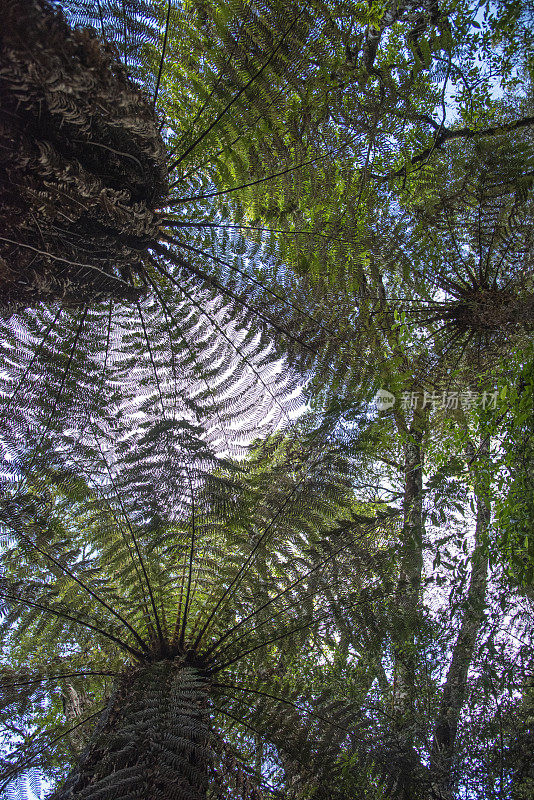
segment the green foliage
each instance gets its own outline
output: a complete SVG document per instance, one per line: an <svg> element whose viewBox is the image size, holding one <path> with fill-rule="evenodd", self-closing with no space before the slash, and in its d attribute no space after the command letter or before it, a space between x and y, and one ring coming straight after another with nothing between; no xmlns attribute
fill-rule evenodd
<svg viewBox="0 0 534 800"><path fill-rule="evenodd" d="M514 780L504 781L505 730L500 713L513 709L513 692L532 675L531 634L521 601L500 575L488 573L487 554L496 552L484 498L495 495L501 542L514 579L530 582L529 429L532 395L528 387L501 397L509 411L401 406L402 393L484 390L515 370L512 352L529 340L532 323L532 170L529 7L521 4L341 2L175 2L171 0L65 0L60 4L71 23L94 28L155 108L166 149L169 190L156 212L157 234L144 249L136 297L22 309L2 323L0 439L5 452L1 514L5 645L2 773L5 790L23 796L35 763L58 786L67 771L74 797L173 795L249 799L278 791L292 799L451 797L457 786L468 797L508 797ZM392 410L378 411L368 405L377 388L390 388L398 400ZM494 487L497 455L510 486ZM294 424L304 396L314 412ZM519 664L510 641L523 637ZM517 786L522 779L522 755L516 759Z"/></svg>
<svg viewBox="0 0 534 800"><path fill-rule="evenodd" d="M280 658L291 658L308 642L311 630L320 636L344 604L367 605L370 587L380 588L380 564L389 549L388 525L372 514L360 523L347 478L362 459L329 447L304 421L290 439L279 436L258 445L249 462L230 464L215 456L193 426L168 420L152 426L133 424L121 426L122 433L114 440L96 431L70 446L61 434L52 438L50 450L37 461L33 455L2 504L4 633L9 663L3 673L3 717L26 731L24 738L4 754L2 765L4 787L19 773L37 765L56 781L77 752L71 733L81 726L84 737L103 709L121 724L103 722L105 732L90 739L91 757L79 763L70 779L78 793L88 780L105 792L115 792L112 774L128 768L129 791L141 791L158 746L141 756L131 743L153 724L133 699L131 713L108 694L112 677L119 696L141 668L150 676L164 716L154 726L174 725L168 736L188 739L176 714L168 716L166 690L153 670L195 669L206 683L210 726L224 732L228 718L281 747L293 744L303 764L314 758L315 736L302 721L306 694L293 685L290 693L268 675L268 666ZM331 750L335 748L331 735L345 711L317 701ZM74 720L64 713L64 694L79 696L83 689L84 702ZM168 751L180 776L188 773L176 765L196 742ZM189 779L200 793L212 761L206 755L205 778ZM289 711L302 729L298 735L289 723ZM123 756L116 737L128 744ZM323 768L335 769L334 757Z"/></svg>
<svg viewBox="0 0 534 800"><path fill-rule="evenodd" d="M534 578L534 552L532 538L534 518L534 479L533 475L534 455L534 434L533 430L534 410L534 363L527 352L527 361L523 364L519 379L515 386L505 386L509 414L505 424L502 443L503 453L501 464L502 475L501 480L502 494L497 504L496 516L499 527L499 547L508 569L513 580L527 587L532 585Z"/></svg>

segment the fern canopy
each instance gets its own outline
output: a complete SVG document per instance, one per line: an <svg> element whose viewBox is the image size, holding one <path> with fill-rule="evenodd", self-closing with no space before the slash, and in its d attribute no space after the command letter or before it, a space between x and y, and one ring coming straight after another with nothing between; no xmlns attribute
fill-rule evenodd
<svg viewBox="0 0 534 800"><path fill-rule="evenodd" d="M22 721L28 733L3 760L4 787L16 774L37 766L56 779L81 738L90 748L58 796L93 796L114 796L120 779L129 793L147 792L146 781L154 768L163 782L149 790L159 797L171 791L185 797L204 796L221 734L230 719L282 744L288 732L282 723L288 712L306 717L306 690L294 686L289 697L280 681L267 678L271 664L296 657L299 650L329 633L338 605L365 603L382 592L380 563L386 563L395 516L360 521L355 500L347 482L348 471L363 468L358 447L350 458L325 447L316 430L303 422L290 438L280 435L268 440L247 462L226 462L209 449L200 427L163 420L156 425L124 427L118 439L95 429L66 451L58 437L45 457L19 465L19 478L2 504L4 633L16 668L3 668L4 716ZM144 740L155 729L162 742L139 753L136 736ZM323 700L321 714L334 732L339 722ZM77 714L61 714L66 702L78 702ZM337 591L324 593L335 570ZM48 710L46 724L39 722L43 703ZM87 733L102 710L94 737ZM184 775L194 788L180 788ZM341 726L342 740L351 730Z"/></svg>
<svg viewBox="0 0 534 800"><path fill-rule="evenodd" d="M41 793L38 775L45 775L57 800L172 797L256 800L281 793L290 800L340 800L362 794L372 800L449 800L457 794L500 798L527 793L531 672L529 502L518 496L530 485L530 392L525 381L504 409L467 402L492 379L502 401L507 383L532 361L527 349L532 327L532 51L528 4L408 2L176 2L172 0L31 0L21 9L8 0L0 39L2 103L0 151L7 202L0 213L1 345L0 381L2 628L0 785L8 797ZM504 552L526 595L520 597L497 567ZM389 387L394 403L386 410L368 405L376 390ZM500 445L508 430L518 448ZM498 536L490 512L497 498Z"/></svg>

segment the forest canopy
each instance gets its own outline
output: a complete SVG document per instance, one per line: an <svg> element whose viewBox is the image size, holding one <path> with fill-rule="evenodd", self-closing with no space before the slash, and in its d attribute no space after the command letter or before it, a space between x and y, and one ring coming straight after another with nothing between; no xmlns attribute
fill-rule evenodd
<svg viewBox="0 0 534 800"><path fill-rule="evenodd" d="M532 800L534 796L534 545L534 139L532 3L520 1L186 0L2 0L0 39L0 441L2 448L0 511L0 797L9 800L164 800L349 800Z"/></svg>

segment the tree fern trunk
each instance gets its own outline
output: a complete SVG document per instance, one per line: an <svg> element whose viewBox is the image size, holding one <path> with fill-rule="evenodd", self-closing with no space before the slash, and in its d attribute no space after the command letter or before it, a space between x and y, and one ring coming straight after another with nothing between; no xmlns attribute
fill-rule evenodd
<svg viewBox="0 0 534 800"><path fill-rule="evenodd" d="M87 748L81 756L77 766L60 789L53 795L52 800L134 800L200 800L206 796L211 758L210 735L208 715L208 683L198 669L167 660L136 667L121 678Z"/></svg>
<svg viewBox="0 0 534 800"><path fill-rule="evenodd" d="M414 748L414 737L416 710L416 676L417 672L416 637L420 622L421 577L423 562L423 478L424 442L428 419L428 409L416 408L404 449L404 478L403 523L398 583L395 594L394 628L392 632L394 663L393 709L395 716L394 734L396 739L388 767L392 796L401 797L405 800L416 800L415 788L416 776L419 765L419 758Z"/></svg>
<svg viewBox="0 0 534 800"><path fill-rule="evenodd" d="M142 278L147 250L158 238L159 224L155 210L167 197L167 156L153 104L126 74L113 49L88 30L72 29L56 6L47 0L3 0L0 34L0 93L2 114L0 132L0 315L9 315L20 309L60 300L75 307L109 298L133 301L145 291Z"/></svg>
<svg viewBox="0 0 534 800"><path fill-rule="evenodd" d="M471 664L479 631L483 620L486 601L488 558L485 535L490 519L490 505L488 499L488 486L481 485L480 477L475 476L474 487L477 507L475 543L472 559L472 569L465 612L457 639L453 651L451 661L443 689L441 701L435 727L431 756L430 767L437 796L445 798L452 796L453 777L452 772L459 719L466 701L468 672ZM478 450L480 456L488 457L488 444L485 440ZM467 457L474 459L476 450L470 442Z"/></svg>
<svg viewBox="0 0 534 800"><path fill-rule="evenodd" d="M415 673L414 638L419 620L419 610L423 556L423 442L426 431L428 410L416 409L404 450L404 475L405 479L403 505L403 523L399 577L395 597L395 604L398 611L397 628L394 632L395 672L395 707L403 714L412 710L415 697Z"/></svg>

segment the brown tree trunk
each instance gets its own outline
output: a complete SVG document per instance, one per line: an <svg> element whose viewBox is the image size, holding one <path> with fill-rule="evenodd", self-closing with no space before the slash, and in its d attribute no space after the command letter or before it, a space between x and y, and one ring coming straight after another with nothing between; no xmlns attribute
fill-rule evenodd
<svg viewBox="0 0 534 800"><path fill-rule="evenodd" d="M423 445L427 427L428 409L416 408L414 414L404 449L404 473L403 524L400 557L399 577L394 599L395 604L393 622L394 628L392 632L394 663L393 709L396 719L395 741L390 760L391 777L390 786L395 797L413 798L413 778L417 770L419 759L413 748L413 737L415 720L416 678L417 665L415 651L416 635L420 620L420 600L423 557L423 468L424 456Z"/></svg>
<svg viewBox="0 0 534 800"><path fill-rule="evenodd" d="M475 544L472 559L472 569L465 612L454 648L442 695L436 722L431 752L430 770L432 775L433 796L446 800L451 797L454 780L453 766L458 725L460 715L466 701L468 671L473 657L476 641L483 618L487 581L488 559L485 546L484 535L490 520L490 507L484 479L474 474L474 488L476 500L476 523ZM479 448L479 454L487 455L489 447L485 444ZM468 455L471 461L474 455L474 447L470 445Z"/></svg>
<svg viewBox="0 0 534 800"><path fill-rule="evenodd" d="M0 33L0 92L2 107L0 138L0 316L46 302L83 306L106 298L134 301L143 295L144 258L159 236L159 221L155 211L167 198L167 157L154 106L127 75L113 50L88 29L71 28L55 3L44 0L3 0Z"/></svg>
<svg viewBox="0 0 534 800"><path fill-rule="evenodd" d="M408 438L404 450L404 471L405 483L403 503L403 522L399 576L395 597L395 605L398 615L394 632L395 672L395 691L394 706L400 711L405 712L413 706L415 687L415 663L413 655L414 634L418 624L422 566L423 562L422 552L423 542L423 442L426 430L427 415L424 409L416 409L409 431Z"/></svg>
<svg viewBox="0 0 534 800"><path fill-rule="evenodd" d="M132 800L137 797L146 800L205 800L207 791L211 754L207 699L209 684L196 668L165 660L132 669L121 678L87 748L82 754L77 765L62 787L52 795L52 800Z"/></svg>

